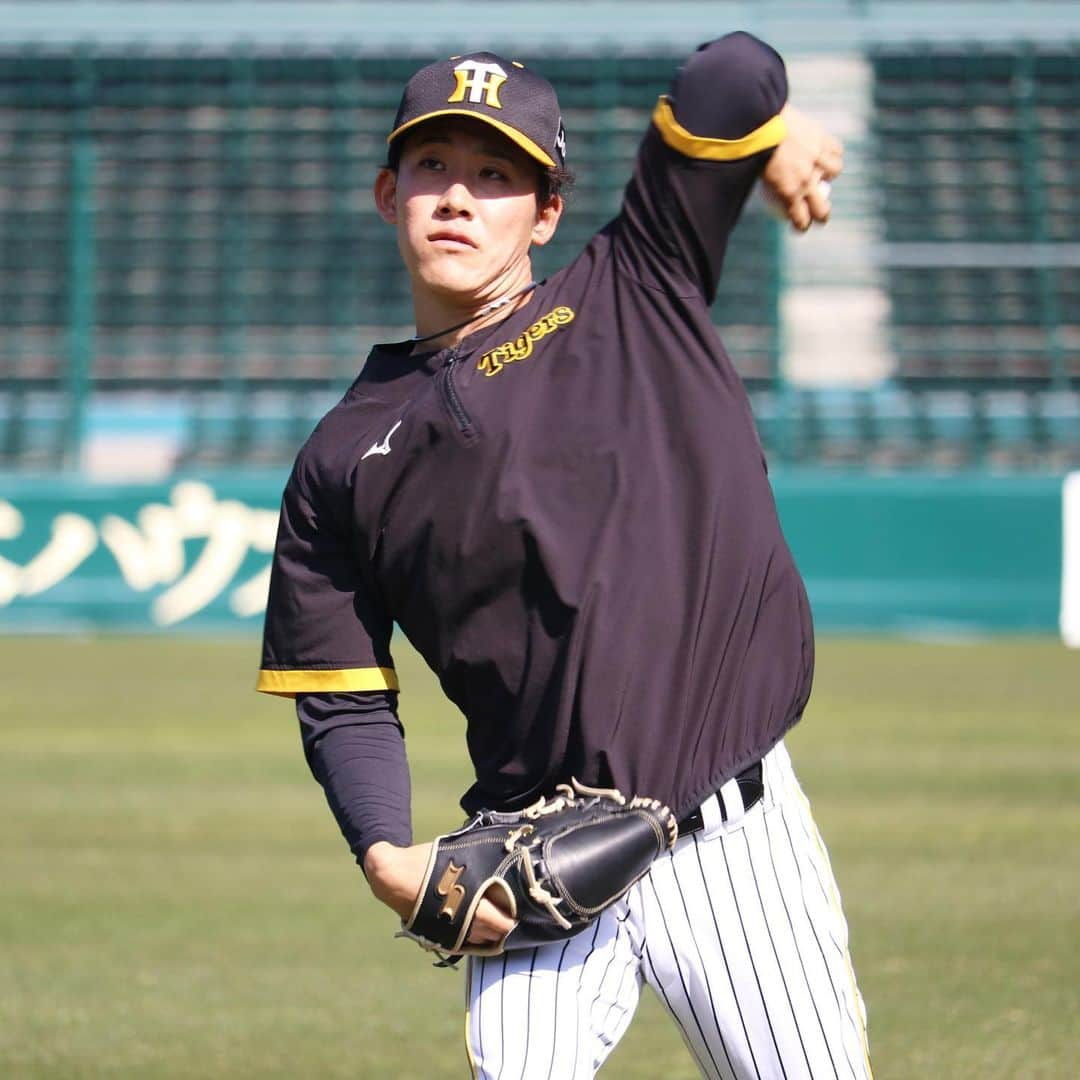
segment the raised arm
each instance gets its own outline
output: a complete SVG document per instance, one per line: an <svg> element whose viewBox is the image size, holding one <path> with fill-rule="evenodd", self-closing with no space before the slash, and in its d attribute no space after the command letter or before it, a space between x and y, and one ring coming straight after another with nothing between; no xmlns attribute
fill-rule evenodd
<svg viewBox="0 0 1080 1080"><path fill-rule="evenodd" d="M616 228L622 269L646 285L688 296L700 293L710 304L715 296L728 240L755 182L763 178L787 217L800 229L828 217L828 200L817 184L836 175L841 165L839 144L808 118L787 105L787 79L782 59L770 46L740 31L704 45L679 69L668 94L660 98L642 145Z"/></svg>

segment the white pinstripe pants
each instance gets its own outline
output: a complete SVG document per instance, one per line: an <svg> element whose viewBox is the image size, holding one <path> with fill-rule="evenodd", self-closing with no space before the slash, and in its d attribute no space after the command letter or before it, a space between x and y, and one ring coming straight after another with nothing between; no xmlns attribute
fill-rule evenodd
<svg viewBox="0 0 1080 1080"><path fill-rule="evenodd" d="M782 743L763 759L764 796L759 803L744 813L737 792L725 787L727 822L714 799L703 805L704 830L681 839L619 903L606 911L595 924L569 941L469 962L467 981L467 1043L474 1076L492 1080L580 1080L593 1077L631 1023L642 983L649 983L674 1019L702 1075L730 1080L865 1079L871 1076L865 1037L865 1013L850 964L846 926L828 857Z"/></svg>

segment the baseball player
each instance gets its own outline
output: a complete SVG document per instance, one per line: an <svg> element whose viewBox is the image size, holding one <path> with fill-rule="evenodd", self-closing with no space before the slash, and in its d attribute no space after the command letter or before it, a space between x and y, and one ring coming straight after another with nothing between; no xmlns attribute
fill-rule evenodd
<svg viewBox="0 0 1080 1080"><path fill-rule="evenodd" d="M567 781L650 794L675 810L679 839L620 900L569 940L467 961L467 1056L475 1077L593 1077L630 1023L642 984L650 984L672 1016L704 1077L869 1077L863 1004L854 981L833 873L781 740L802 714L812 687L813 635L807 596L779 525L746 393L709 319L728 239L750 191L761 182L800 231L829 217L826 182L841 170L840 144L789 105L783 60L758 39L737 32L705 45L689 58L655 108L619 213L563 271L535 281L529 251L552 238L563 210L567 143L554 88L519 62L482 52L430 64L408 81L373 193L379 213L392 226L411 281L416 337L374 347L359 377L302 448L284 494L267 614L259 690L295 697L307 759L375 895L405 920L417 901L431 844L411 842L409 779L390 638L397 623L464 715L475 781L460 801L464 810L523 808ZM515 923L502 904L481 900L467 940L478 946L502 941Z"/></svg>

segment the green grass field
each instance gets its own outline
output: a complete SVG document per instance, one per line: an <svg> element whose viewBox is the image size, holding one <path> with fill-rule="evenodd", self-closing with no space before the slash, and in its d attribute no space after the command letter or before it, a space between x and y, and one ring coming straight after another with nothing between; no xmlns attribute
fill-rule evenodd
<svg viewBox="0 0 1080 1080"><path fill-rule="evenodd" d="M413 944L393 939L394 918L371 899L303 762L290 704L252 693L257 647L254 641L0 639L3 679L0 773L0 1077L464 1077L460 973L435 970ZM851 924L853 956L870 1012L870 1034L877 1078L1068 1078L1077 1075L1080 1046L1080 659L1049 640L1003 640L957 646L828 638L820 643L817 686L808 716L788 741L831 851ZM456 797L468 779L459 718L440 704L436 686L413 655L399 648L419 837L457 822ZM649 994L603 1074L615 1078L679 1078L696 1076L674 1030Z"/></svg>

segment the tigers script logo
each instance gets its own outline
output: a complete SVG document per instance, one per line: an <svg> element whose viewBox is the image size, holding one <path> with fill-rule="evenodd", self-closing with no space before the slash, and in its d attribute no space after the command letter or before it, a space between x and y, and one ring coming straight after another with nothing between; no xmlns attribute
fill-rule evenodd
<svg viewBox="0 0 1080 1080"><path fill-rule="evenodd" d="M506 342L486 352L480 357L477 366L487 376L495 375L510 363L526 359L532 354L535 343L569 323L575 318L573 310L565 306L559 306L541 317L513 341Z"/></svg>

